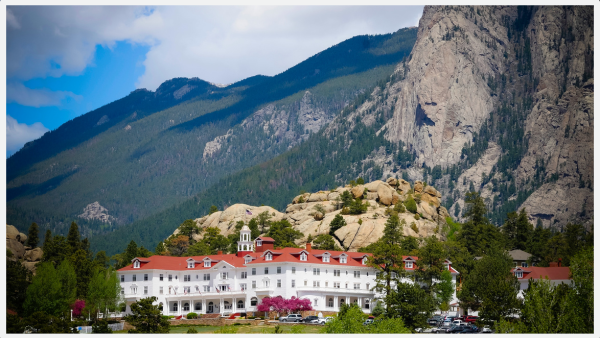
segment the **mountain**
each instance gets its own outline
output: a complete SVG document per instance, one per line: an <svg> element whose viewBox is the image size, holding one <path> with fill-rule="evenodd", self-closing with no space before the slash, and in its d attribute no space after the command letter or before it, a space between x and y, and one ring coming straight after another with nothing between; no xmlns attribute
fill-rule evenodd
<svg viewBox="0 0 600 338"><path fill-rule="evenodd" d="M355 98L323 129L310 135L306 141L272 159L223 178L189 200L108 234L91 239L95 248L126 247L124 236L150 248L164 238L184 220L206 214L212 204L224 209L235 203L265 204L284 211L286 202L301 192L333 189L361 176L370 181L393 175L411 181L423 180L435 185L445 197L442 203L454 217L461 218L465 191L478 191L485 199L491 220L498 225L503 223L507 213L525 207L533 223L559 230L569 222L581 223L592 232L593 208L593 7L469 6L426 6L420 20L416 42L409 57L397 64L392 75ZM219 139L212 139L223 148L229 133L221 133Z"/></svg>
<svg viewBox="0 0 600 338"><path fill-rule="evenodd" d="M225 87L217 86L199 79L176 78L165 82L155 92L140 89L121 99L74 119L26 146L7 160L7 221L23 231L33 222L58 233L66 232L71 221L76 220L84 237L109 232L187 200L227 175L266 161L297 145L331 121L347 103L379 81L385 81L395 65L409 54L416 38L416 29L411 28L384 35L354 37L338 44L273 77L257 75Z"/></svg>

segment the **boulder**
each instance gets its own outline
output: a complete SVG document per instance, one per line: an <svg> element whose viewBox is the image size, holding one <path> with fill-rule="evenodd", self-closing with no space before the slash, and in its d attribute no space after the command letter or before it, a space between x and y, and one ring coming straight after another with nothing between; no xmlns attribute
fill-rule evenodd
<svg viewBox="0 0 600 338"><path fill-rule="evenodd" d="M302 210L306 207L306 204L302 203L304 204L289 204L286 209L286 213L291 213L296 212Z"/></svg>
<svg viewBox="0 0 600 338"><path fill-rule="evenodd" d="M324 219L324 214L320 212L315 212L314 216L313 216L315 220L319 221Z"/></svg>
<svg viewBox="0 0 600 338"><path fill-rule="evenodd" d="M381 183L378 187L377 193L379 197L379 202L387 206L391 205L392 203L393 190L387 186L382 184Z"/></svg>
<svg viewBox="0 0 600 338"><path fill-rule="evenodd" d="M414 192L417 193L422 193L424 187L422 182L420 181L415 181L414 188Z"/></svg>
<svg viewBox="0 0 600 338"><path fill-rule="evenodd" d="M392 196L392 204L395 205L399 202L403 201L403 196L398 193L399 192L393 191Z"/></svg>
<svg viewBox="0 0 600 338"><path fill-rule="evenodd" d="M367 194L366 199L368 200L372 200L376 201L379 196L377 192L367 192Z"/></svg>
<svg viewBox="0 0 600 338"><path fill-rule="evenodd" d="M309 202L313 202L326 201L328 196L328 193L326 192L320 192L311 194L310 195L307 200Z"/></svg>
<svg viewBox="0 0 600 338"><path fill-rule="evenodd" d="M6 247L11 250L12 254L13 252L13 257L17 260L18 260L24 257L25 251L24 247L22 243L16 239L12 238L8 239L7 237L6 242Z"/></svg>
<svg viewBox="0 0 600 338"><path fill-rule="evenodd" d="M299 195L294 198L292 202L292 204L295 204L300 203L300 198L302 197L305 203L310 195L309 193L305 193L303 194Z"/></svg>
<svg viewBox="0 0 600 338"><path fill-rule="evenodd" d="M409 183L403 179L399 179L398 182L397 188L400 193L404 195L405 194L411 189L411 187Z"/></svg>
<svg viewBox="0 0 600 338"><path fill-rule="evenodd" d="M340 198L340 193L336 191L334 192L332 192L328 194L327 199L327 200L331 201L335 201L339 196Z"/></svg>
<svg viewBox="0 0 600 338"><path fill-rule="evenodd" d="M398 182L399 181L395 178L392 177L388 178L386 182L391 186L397 186Z"/></svg>
<svg viewBox="0 0 600 338"><path fill-rule="evenodd" d="M11 225L6 225L6 238L9 239L16 239L19 234L19 232L16 227L15 227Z"/></svg>
<svg viewBox="0 0 600 338"><path fill-rule="evenodd" d="M365 189L366 187L368 191L372 192L376 192L378 191L378 187L382 184L384 184L388 186L387 184L380 180L376 180L376 181L371 182L364 185Z"/></svg>
<svg viewBox="0 0 600 338"><path fill-rule="evenodd" d="M43 255L43 253L42 249L38 247L32 250L26 251L25 255L24 256L25 259L30 262L36 262L41 260Z"/></svg>
<svg viewBox="0 0 600 338"><path fill-rule="evenodd" d="M358 198L362 196L363 196L365 186L363 185L358 185L350 190L354 198Z"/></svg>
<svg viewBox="0 0 600 338"><path fill-rule="evenodd" d="M21 263L23 266L35 275L36 271L36 264L39 262L26 262L26 261Z"/></svg>
<svg viewBox="0 0 600 338"><path fill-rule="evenodd" d="M446 208L442 206L438 208L438 214L441 218L445 220L446 217L450 217L450 216Z"/></svg>
<svg viewBox="0 0 600 338"><path fill-rule="evenodd" d="M424 203L431 204L436 208L440 206L440 200L438 196L440 193L436 191L437 190L430 186L426 186L421 196L421 201Z"/></svg>
<svg viewBox="0 0 600 338"><path fill-rule="evenodd" d="M23 244L25 243L27 239L27 235L26 235L23 233L19 233L18 237L17 235L17 240L18 240Z"/></svg>

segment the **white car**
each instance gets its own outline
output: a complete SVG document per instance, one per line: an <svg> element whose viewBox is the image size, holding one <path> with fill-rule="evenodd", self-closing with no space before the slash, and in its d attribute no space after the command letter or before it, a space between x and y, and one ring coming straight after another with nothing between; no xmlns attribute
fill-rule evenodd
<svg viewBox="0 0 600 338"><path fill-rule="evenodd" d="M325 325L325 323L329 322L334 319L332 318L334 317L323 317L325 318L320 318L313 322L317 322L316 323L321 325Z"/></svg>
<svg viewBox="0 0 600 338"><path fill-rule="evenodd" d="M280 317L279 320L281 322L299 322L302 320L302 316L299 314L289 314L289 315L284 317Z"/></svg>
<svg viewBox="0 0 600 338"><path fill-rule="evenodd" d="M492 333L492 331L488 325L485 325L482 330L481 332L484 333Z"/></svg>

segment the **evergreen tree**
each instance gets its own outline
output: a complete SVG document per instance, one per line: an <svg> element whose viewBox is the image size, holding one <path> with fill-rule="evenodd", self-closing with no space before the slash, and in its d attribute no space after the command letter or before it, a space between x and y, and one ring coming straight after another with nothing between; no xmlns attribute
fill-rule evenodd
<svg viewBox="0 0 600 338"><path fill-rule="evenodd" d="M152 304L158 299L155 297L147 297L149 298L144 298L137 302L131 305L131 312L133 313L122 318L134 327L127 332L131 333L169 333L170 323L162 314L157 305Z"/></svg>
<svg viewBox="0 0 600 338"><path fill-rule="evenodd" d="M251 239L254 239L260 236L260 231L258 225L258 221L255 219L257 218L253 218L249 221L248 226L251 231Z"/></svg>
<svg viewBox="0 0 600 338"><path fill-rule="evenodd" d="M389 304L386 311L386 317L391 318L396 318L401 317L404 321L407 327L411 328L424 327L427 325L427 320L431 314L435 309L435 303L430 294L424 290L417 284L399 282L386 299Z"/></svg>
<svg viewBox="0 0 600 338"><path fill-rule="evenodd" d="M38 311L51 315L61 316L65 316L67 311L69 311L68 305L64 306L67 302L63 301L62 287L61 280L53 264L49 262L39 264L36 270L36 274L33 279L31 284L28 286L24 306L25 315L28 316Z"/></svg>
<svg viewBox="0 0 600 338"><path fill-rule="evenodd" d="M166 250L164 245L162 241L160 241L157 245L157 246L155 250L155 254L158 255L164 255L166 254Z"/></svg>
<svg viewBox="0 0 600 338"><path fill-rule="evenodd" d="M211 215L216 212L218 211L218 207L217 207L214 205L213 204L210 208L209 213L209 215Z"/></svg>
<svg viewBox="0 0 600 338"><path fill-rule="evenodd" d="M71 248L68 243L66 238L62 236L58 235L53 237L50 235L46 239L44 244L42 262L52 262L57 267L68 255L72 253ZM46 233L49 234L49 232Z"/></svg>
<svg viewBox="0 0 600 338"><path fill-rule="evenodd" d="M334 239L331 235L325 234L319 234L313 241L313 247L314 249L323 250L342 251L342 250L336 243Z"/></svg>
<svg viewBox="0 0 600 338"><path fill-rule="evenodd" d="M26 297L26 291L33 277L30 271L23 266L20 262L7 259L6 262L6 307L15 311L19 314L22 314L24 304Z"/></svg>
<svg viewBox="0 0 600 338"><path fill-rule="evenodd" d="M504 237L497 227L491 224L485 215L487 211L485 204L478 192L468 192L465 200L466 208L464 216L468 219L462 226L461 230L456 237L458 241L462 243L472 255L481 256L492 249L504 248Z"/></svg>
<svg viewBox="0 0 600 338"><path fill-rule="evenodd" d="M433 296L436 291L436 281L440 280L441 273L445 270L444 262L447 254L444 249L444 247L440 241L434 236L430 236L425 239L425 243L418 251L418 259L416 268L414 272L415 276L415 280L421 284L424 290L428 292Z"/></svg>
<svg viewBox="0 0 600 338"><path fill-rule="evenodd" d="M52 236L51 231L50 229L47 229L45 234L43 246L42 247L43 251L46 251L47 247L47 243L52 240Z"/></svg>
<svg viewBox="0 0 600 338"><path fill-rule="evenodd" d="M94 265L104 269L108 268L109 263L109 259L106 254L105 251L99 251L96 255L94 261Z"/></svg>
<svg viewBox="0 0 600 338"><path fill-rule="evenodd" d="M347 225L342 215L341 214L337 214L331 222L330 225L329 233L330 235L334 235L335 231Z"/></svg>
<svg viewBox="0 0 600 338"><path fill-rule="evenodd" d="M77 294L77 278L76 273L69 260L65 259L60 264L57 269L57 275L59 279L61 286L61 300L63 303L60 308L69 308L69 306L75 302Z"/></svg>
<svg viewBox="0 0 600 338"><path fill-rule="evenodd" d="M179 233L190 238L190 242L193 243L193 241L192 236L201 232L200 228L197 226L195 221L191 219L188 219L183 222L179 227Z"/></svg>
<svg viewBox="0 0 600 338"><path fill-rule="evenodd" d="M72 222L68 233L67 240L68 243L71 249L71 252L74 252L81 248L81 242L78 226L75 222Z"/></svg>
<svg viewBox="0 0 600 338"><path fill-rule="evenodd" d="M300 231L295 230L291 224L285 219L277 222L272 222L267 235L275 240L274 247L298 247L294 242L304 236Z"/></svg>
<svg viewBox="0 0 600 338"><path fill-rule="evenodd" d="M501 231L505 238L506 250L512 250L516 248L517 236L517 224L518 214L515 212L511 212L507 214L507 218L505 222L501 227Z"/></svg>
<svg viewBox="0 0 600 338"><path fill-rule="evenodd" d="M77 298L84 299L87 293L87 289L91 278L92 270L92 263L89 257L87 252L82 249L79 249L70 256L69 258L74 269L76 274L77 282Z"/></svg>
<svg viewBox="0 0 600 338"><path fill-rule="evenodd" d="M36 248L38 244L39 240L38 233L39 235L39 229L37 223L33 222L35 223L32 223L29 229L28 234L26 245L31 247L32 248Z"/></svg>
<svg viewBox="0 0 600 338"><path fill-rule="evenodd" d="M268 211L264 211L258 215L258 224L260 227L260 233L265 233L265 229L270 226L271 222L270 220L272 216L270 215Z"/></svg>
<svg viewBox="0 0 600 338"><path fill-rule="evenodd" d="M417 213L417 205L415 200L413 199L412 195L409 195L405 201L403 202L406 207L406 209L410 212L414 214Z"/></svg>
<svg viewBox="0 0 600 338"><path fill-rule="evenodd" d="M533 225L529 222L527 214L524 207L522 208L518 215L516 226L515 248L521 250L526 250L527 246L527 242L531 236L533 232Z"/></svg>

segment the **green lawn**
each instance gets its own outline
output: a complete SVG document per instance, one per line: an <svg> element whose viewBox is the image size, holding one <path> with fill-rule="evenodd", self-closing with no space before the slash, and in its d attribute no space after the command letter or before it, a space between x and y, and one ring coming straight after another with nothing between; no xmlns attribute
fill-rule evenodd
<svg viewBox="0 0 600 338"><path fill-rule="evenodd" d="M245 334L249 333L264 334L266 333L273 334L275 329L274 325L265 326L261 325L259 326L227 326L226 329L233 330L237 329L237 333L241 333ZM320 333L322 326L310 325L295 325L293 326L289 325L283 326L282 324L283 333L302 333L311 334ZM170 333L187 333L188 329L192 327L196 329L200 335L200 333L216 333L222 328L218 326L188 326L171 326ZM112 333L127 333L127 331L117 331ZM233 331L226 333L234 333Z"/></svg>

